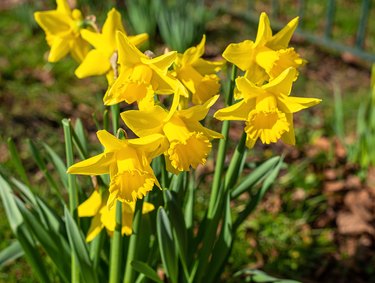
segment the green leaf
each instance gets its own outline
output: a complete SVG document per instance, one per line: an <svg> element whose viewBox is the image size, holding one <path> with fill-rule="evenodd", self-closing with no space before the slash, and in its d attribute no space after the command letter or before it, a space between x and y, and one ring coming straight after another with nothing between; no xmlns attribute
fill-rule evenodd
<svg viewBox="0 0 375 283"><path fill-rule="evenodd" d="M79 142L79 147L82 151L84 158L86 158L88 150L87 141L85 134L84 128L81 120L79 119L77 119L75 123L74 130L74 132L77 138L76 141L78 140ZM74 138L73 140L75 140Z"/></svg>
<svg viewBox="0 0 375 283"><path fill-rule="evenodd" d="M12 190L9 184L5 181L1 175L0 176L0 195L2 199L5 211L7 215L9 223L13 232L16 233L18 227L24 223L22 216L17 207L15 200L16 197L13 195Z"/></svg>
<svg viewBox="0 0 375 283"><path fill-rule="evenodd" d="M233 190L231 193L231 198L234 199L241 195L243 192L247 191L255 185L261 182L271 171L280 160L280 156L276 156L266 161L254 170L252 173L245 177L245 179L241 181L239 185L235 188Z"/></svg>
<svg viewBox="0 0 375 283"><path fill-rule="evenodd" d="M68 184L67 169L63 161L51 147L44 143L43 144L43 145L46 150L51 161L59 175L60 179L62 183L66 189L68 188Z"/></svg>
<svg viewBox="0 0 375 283"><path fill-rule="evenodd" d="M205 276L203 282L214 282L214 280L218 275L230 253L232 246L233 239L232 222L230 203L230 197L227 193L225 200L225 210L224 217L220 234L218 241L215 244L214 249L212 253L211 261L208 266L207 270L211 270Z"/></svg>
<svg viewBox="0 0 375 283"><path fill-rule="evenodd" d="M33 270L36 274L40 282L50 282L48 275L47 275L45 267L35 242L32 237L25 224L21 214L17 206L16 201L17 197L12 194L12 190L8 183L7 183L0 174L0 194L9 223L13 232L17 238L25 253L26 259L31 266Z"/></svg>
<svg viewBox="0 0 375 283"><path fill-rule="evenodd" d="M176 246L179 257L183 266L186 278L188 279L191 276L189 276L187 260L187 230L183 213L182 212L182 207L178 207L177 194L171 191L166 191L164 192L167 197L167 205L169 212L169 217L171 224L173 235L176 240Z"/></svg>
<svg viewBox="0 0 375 283"><path fill-rule="evenodd" d="M157 214L157 233L159 245L160 252L162 260L166 273L172 283L177 282L178 274L178 261L176 256L177 252L175 248L171 225L168 217L166 212L165 212L164 208L160 207Z"/></svg>
<svg viewBox="0 0 375 283"><path fill-rule="evenodd" d="M233 226L234 226L233 230L236 231L239 226L247 217L257 206L263 198L265 194L274 182L278 175L280 170L283 163L283 159L282 158L278 158L278 162L276 166L268 171L265 178L261 188L258 190L256 194L252 194L251 201L247 204L245 208L240 214L237 218Z"/></svg>
<svg viewBox="0 0 375 283"><path fill-rule="evenodd" d="M85 282L89 283L93 283L98 282L98 278L96 274L96 270L93 269L93 265L89 255L88 247L81 232L66 207L64 207L64 212L66 223L66 227L70 244L71 247L78 262L80 268L80 272Z"/></svg>
<svg viewBox="0 0 375 283"><path fill-rule="evenodd" d="M1 268L9 264L15 260L19 258L24 255L24 250L23 252L22 247L18 241L14 241L7 247L0 252L0 268Z"/></svg>
<svg viewBox="0 0 375 283"><path fill-rule="evenodd" d="M56 266L59 273L64 279L64 280L68 282L70 277L70 257L69 255L70 251L65 249L66 245L63 245L59 235L52 230L44 223L37 216L27 209L21 201L17 201L18 207L28 227L28 231L32 232L35 237Z"/></svg>
<svg viewBox="0 0 375 283"><path fill-rule="evenodd" d="M27 176L26 171L19 156L18 152L14 143L12 139L10 138L8 138L8 147L11 158L11 161L17 173L20 177L24 183L28 184L30 187L30 182Z"/></svg>
<svg viewBox="0 0 375 283"><path fill-rule="evenodd" d="M135 260L131 262L131 266L138 272L145 275L145 276L154 281L158 283L162 283L164 282L160 279L155 270L152 269L149 265L145 263L140 261Z"/></svg>
<svg viewBox="0 0 375 283"><path fill-rule="evenodd" d="M33 205L36 205L36 199L34 194L30 188L18 180L14 178L11 179L11 180L14 185L19 189L21 193L24 198L24 200L29 201L27 202Z"/></svg>
<svg viewBox="0 0 375 283"><path fill-rule="evenodd" d="M52 177L48 170L45 162L42 157L40 152L35 145L31 140L28 140L29 146L30 151L33 158L39 168L42 172L49 184L52 188L61 201L63 201L63 199L60 192L60 188Z"/></svg>

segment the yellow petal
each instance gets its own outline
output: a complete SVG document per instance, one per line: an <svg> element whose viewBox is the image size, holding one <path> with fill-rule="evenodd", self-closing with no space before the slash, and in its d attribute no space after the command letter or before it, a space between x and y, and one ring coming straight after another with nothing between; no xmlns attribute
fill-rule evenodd
<svg viewBox="0 0 375 283"><path fill-rule="evenodd" d="M261 46L263 45L271 39L272 35L272 31L270 26L270 22L268 17L266 13L264 12L262 12L260 16L258 28L257 35L255 43L256 46Z"/></svg>
<svg viewBox="0 0 375 283"><path fill-rule="evenodd" d="M75 73L78 78L82 78L90 76L107 74L106 73L111 69L109 58L107 57L101 52L95 49L90 51L82 62L79 66L75 71Z"/></svg>
<svg viewBox="0 0 375 283"><path fill-rule="evenodd" d="M82 39L83 38L77 37L74 42L71 43L71 48L70 53L72 57L76 62L81 63L89 51L89 46L87 42Z"/></svg>
<svg viewBox="0 0 375 283"><path fill-rule="evenodd" d="M270 80L270 82L262 87L265 91L272 93L277 96L281 94L288 96L290 94L293 82L294 82L296 75L296 69L291 67L282 72L279 76L274 79Z"/></svg>
<svg viewBox="0 0 375 283"><path fill-rule="evenodd" d="M59 36L63 37L68 35L70 31L70 23L68 17L67 17L63 14L55 10L51 10L53 11L36 12L34 13L34 17L36 21L39 25L46 33L47 34L52 34L55 36Z"/></svg>
<svg viewBox="0 0 375 283"><path fill-rule="evenodd" d="M204 34L201 41L197 46L187 49L184 53L182 59L182 65L191 64L192 64L202 56L203 56L205 47L206 37Z"/></svg>
<svg viewBox="0 0 375 283"><path fill-rule="evenodd" d="M123 32L126 36L126 33L123 26L121 15L115 8L113 8L107 13L107 17L105 23L103 24L102 33L107 39L110 39L115 40L115 32L118 31ZM115 42L111 42L114 46L115 46Z"/></svg>
<svg viewBox="0 0 375 283"><path fill-rule="evenodd" d="M102 198L100 194L97 190L94 190L93 192L88 199L78 206L78 216L81 217L88 217L95 216L99 211L102 206Z"/></svg>
<svg viewBox="0 0 375 283"><path fill-rule="evenodd" d="M71 14L71 10L67 1L65 0L56 0L57 6L57 11L58 11L67 15L70 15Z"/></svg>
<svg viewBox="0 0 375 283"><path fill-rule="evenodd" d="M244 121L246 120L251 109L255 107L255 100L249 101L242 100L242 101L222 109L218 110L214 115L215 118L222 121L225 120L240 120Z"/></svg>
<svg viewBox="0 0 375 283"><path fill-rule="evenodd" d="M152 134L140 138L132 139L128 139L127 142L135 148L136 148L146 153L146 154L150 159L154 158L162 153L166 150L166 143L165 138L163 135L159 134Z"/></svg>
<svg viewBox="0 0 375 283"><path fill-rule="evenodd" d="M212 139L221 139L225 137L222 134L209 129L203 126L197 121L193 120L190 120L186 122L186 125L189 131L194 132L201 132L211 140Z"/></svg>
<svg viewBox="0 0 375 283"><path fill-rule="evenodd" d="M275 50L287 48L291 38L292 38L294 32L297 27L299 18L297 17L296 17L288 23L285 27L272 37L272 38L267 44L267 46Z"/></svg>
<svg viewBox="0 0 375 283"><path fill-rule="evenodd" d="M197 121L201 121L202 120L207 116L208 112L218 99L220 95L216 95L210 99L202 105L198 105L188 108L189 109L180 110L177 112L179 116L184 118L185 119L193 119Z"/></svg>
<svg viewBox="0 0 375 283"><path fill-rule="evenodd" d="M194 93L196 92L196 88L197 86L203 78L204 77L191 66L189 65L188 65L183 67L176 71L177 75L177 78L188 88L190 92Z"/></svg>
<svg viewBox="0 0 375 283"><path fill-rule="evenodd" d="M155 209L154 205L148 202L144 202L143 205L142 210L142 214L146 214L154 210Z"/></svg>
<svg viewBox="0 0 375 283"><path fill-rule="evenodd" d="M149 37L147 33L141 33L143 34L133 35L135 36L130 36L128 37L131 43L135 45L136 46L138 46L147 41Z"/></svg>
<svg viewBox="0 0 375 283"><path fill-rule="evenodd" d="M257 97L258 96L264 95L265 91L261 88L256 85L246 78L244 77L240 77L236 79L236 84L237 88L240 93L236 94L237 97L244 98L245 100L249 100Z"/></svg>
<svg viewBox="0 0 375 283"><path fill-rule="evenodd" d="M152 65L156 67L164 73L166 73L168 69L172 64L176 58L177 57L177 53L176 51L172 51L170 52L169 52L160 56L156 57L152 59L147 58L141 58L141 60L143 64Z"/></svg>
<svg viewBox="0 0 375 283"><path fill-rule="evenodd" d="M312 98L296 97L281 95L279 96L278 97L278 103L279 107L283 112L288 113L295 113L303 109L308 108L317 104L321 102L321 99Z"/></svg>
<svg viewBox="0 0 375 283"><path fill-rule="evenodd" d="M67 55L70 50L69 41L66 40L62 38L56 37L54 40L52 45L51 48L48 59L49 62L56 62Z"/></svg>
<svg viewBox="0 0 375 283"><path fill-rule="evenodd" d="M216 75L205 75L199 83L196 88L196 90L192 95L192 100L193 104L203 104L215 95L219 93L220 89L220 86L219 79Z"/></svg>
<svg viewBox="0 0 375 283"><path fill-rule="evenodd" d="M121 117L125 123L136 135L141 137L152 134L157 133L162 133L162 129L163 121L168 113L164 109L159 106L155 106L148 110L132 110L126 111L121 113Z"/></svg>
<svg viewBox="0 0 375 283"><path fill-rule="evenodd" d="M204 75L209 74L213 74L220 71L223 66L225 65L225 61L224 60L216 61L211 61L205 60L201 58L198 58L192 65L200 74Z"/></svg>
<svg viewBox="0 0 375 283"><path fill-rule="evenodd" d="M292 145L295 145L295 135L293 123L293 114L287 113L285 113L287 120L287 121L289 124L289 131L285 132L282 136L281 138L284 143Z"/></svg>
<svg viewBox="0 0 375 283"><path fill-rule="evenodd" d="M86 241L89 242L93 240L101 231L103 229L103 225L101 221L101 216L102 215L98 214L96 215L95 215L91 222L91 224L88 232L86 237Z"/></svg>
<svg viewBox="0 0 375 283"><path fill-rule="evenodd" d="M117 30L116 35L116 40L118 51L118 61L120 65L129 66L133 66L137 64L141 63L141 58L148 58L133 45L125 34Z"/></svg>
<svg viewBox="0 0 375 283"><path fill-rule="evenodd" d="M237 44L229 44L223 53L223 57L228 61L232 63L244 71L250 68L252 64L253 64L255 59L255 55L254 42L249 40L246 40L242 42Z"/></svg>
<svg viewBox="0 0 375 283"><path fill-rule="evenodd" d="M124 142L108 132L109 131L103 130L99 130L96 134L101 144L104 146L106 152L107 151L112 152L120 150L124 147Z"/></svg>
<svg viewBox="0 0 375 283"><path fill-rule="evenodd" d="M109 167L110 165L113 161L113 154L111 153L103 153L87 159L83 161L77 163L69 167L67 172L70 174L93 175L100 175L109 173Z"/></svg>
<svg viewBox="0 0 375 283"><path fill-rule="evenodd" d="M101 51L106 54L106 56L110 57L114 51L115 50L114 46L109 47L108 43L105 39L103 35L103 34L98 33L85 29L81 29L80 33L83 39L89 43L96 49Z"/></svg>

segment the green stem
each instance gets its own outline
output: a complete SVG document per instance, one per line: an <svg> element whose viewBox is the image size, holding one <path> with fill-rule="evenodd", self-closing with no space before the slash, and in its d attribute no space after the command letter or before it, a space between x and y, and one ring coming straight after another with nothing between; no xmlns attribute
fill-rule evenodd
<svg viewBox="0 0 375 283"><path fill-rule="evenodd" d="M90 257L93 263L93 267L96 271L97 270L99 262L101 249L102 249L104 237L104 231L101 231L97 237L93 240L90 246Z"/></svg>
<svg viewBox="0 0 375 283"><path fill-rule="evenodd" d="M76 183L76 179L75 175L69 174L68 175L69 202L69 210L71 215L76 222L79 228L79 220L77 211L78 203L78 192ZM73 147L71 127L69 119L63 119L62 121L64 133L66 150L66 157L67 167L72 166L74 162L73 151ZM71 283L78 283L80 280L78 262L73 252L71 255Z"/></svg>
<svg viewBox="0 0 375 283"><path fill-rule="evenodd" d="M228 142L228 137L230 125L230 121L224 121L222 127L222 133L225 138L220 140L219 145L217 156L217 161L216 163L214 176L212 186L212 190L210 198L209 206L208 211L208 218L211 219L213 218L214 209L219 197L219 190L224 168L224 163L226 154L226 150ZM237 69L235 65L233 65L230 84L229 87L228 94L226 98L226 105L228 106L233 103L233 93L235 84L235 80L237 72Z"/></svg>
<svg viewBox="0 0 375 283"><path fill-rule="evenodd" d="M226 191L233 187L237 180L240 167L243 157L246 151L246 136L247 136L245 132L243 132L239 143L237 146L235 151L230 162L230 164L226 173L225 180L225 187L224 185L225 191Z"/></svg>
<svg viewBox="0 0 375 283"><path fill-rule="evenodd" d="M140 230L142 217L143 199L138 199L136 203L136 205L133 222L132 229L133 227L132 235L130 236L130 240L128 250L125 269L124 283L131 283L134 281L135 273L131 265L131 262L136 259L135 258L137 248L137 244Z"/></svg>
<svg viewBox="0 0 375 283"><path fill-rule="evenodd" d="M122 232L121 234L122 228L122 204L118 199L116 202L116 225L111 244L110 270L110 276L109 283L119 283L120 281L122 256Z"/></svg>
<svg viewBox="0 0 375 283"><path fill-rule="evenodd" d="M117 133L117 131L119 127L119 125L120 109L119 104L116 104L111 106L112 119L112 123L113 133L115 136Z"/></svg>

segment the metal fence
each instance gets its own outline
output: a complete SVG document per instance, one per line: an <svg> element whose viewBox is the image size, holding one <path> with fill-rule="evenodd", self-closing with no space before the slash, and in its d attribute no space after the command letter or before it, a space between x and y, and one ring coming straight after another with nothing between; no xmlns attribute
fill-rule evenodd
<svg viewBox="0 0 375 283"><path fill-rule="evenodd" d="M310 31L305 28L306 16L309 12L308 4L316 0L298 0L292 1L272 0L270 1L257 1L260 2L267 3L270 13L271 23L274 29L279 29L286 23L280 20L283 17L281 8L288 2L288 5L294 5L296 13L300 18L300 22L296 34L303 39L313 44L341 53L348 53L367 62L371 63L375 63L375 50L371 51L365 49L365 40L375 40L367 37L371 36L367 32L370 25L375 26L375 17L370 17L372 0L357 0L350 3L356 5L358 9L356 10L359 15L352 15L359 18L355 31L353 43L349 44L338 40L333 37L333 30L335 26L335 18L338 5L343 5L343 2L339 3L335 0L320 1L319 3L324 6L325 14L316 21L323 21L323 32ZM247 21L257 22L259 18L259 12L255 8L256 0L248 0L245 6L241 11L233 9L234 3L239 1L224 1L222 7L226 12Z"/></svg>

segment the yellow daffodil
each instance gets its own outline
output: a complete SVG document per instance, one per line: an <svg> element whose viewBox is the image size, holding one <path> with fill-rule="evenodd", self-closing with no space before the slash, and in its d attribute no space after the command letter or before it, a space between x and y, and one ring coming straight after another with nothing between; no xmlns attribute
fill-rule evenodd
<svg viewBox="0 0 375 283"><path fill-rule="evenodd" d="M164 137L159 134L152 134L148 136L136 139L119 140L105 130L101 130L96 133L99 140L104 147L104 152L88 159L75 164L68 169L68 173L74 174L93 175L110 174L110 184L109 189L108 208L112 207L116 199L125 202L134 202L137 198L141 199L147 192L151 191L154 185L160 186L150 165L151 160L163 152Z"/></svg>
<svg viewBox="0 0 375 283"><path fill-rule="evenodd" d="M159 94L173 94L180 86L178 80L167 74L168 69L176 58L176 52L171 52L152 59L148 57L137 49L123 32L117 31L116 36L118 51L118 62L120 66L120 72L118 77L112 85L108 89L103 99L105 105L112 105L124 101L129 104L139 100L153 98L155 92Z"/></svg>
<svg viewBox="0 0 375 283"><path fill-rule="evenodd" d="M171 115L161 107L156 105L148 109L124 111L121 116L128 127L137 135L141 137L149 135L152 133L158 133L164 135L168 141L168 147L164 153L168 170L173 173L178 173L182 171L188 171L190 167L195 168L200 164L205 164L207 157L211 150L212 145L211 140L215 138L222 138L222 135L202 126L199 121L204 119L210 108L218 99L218 95L213 97L202 105L197 105L187 109L181 110L177 110Z"/></svg>
<svg viewBox="0 0 375 283"><path fill-rule="evenodd" d="M95 190L87 200L81 204L78 208L78 213L79 217L93 217L89 230L86 237L86 241L89 242L93 240L101 231L105 227L108 233L108 234L112 235L115 229L116 224L115 219L116 207L116 203L110 210L107 205L107 198L102 196L99 192ZM133 217L135 209L135 202L122 202L122 234L127 236L131 235L132 231L132 225ZM144 202L142 211L143 215L155 209L151 203Z"/></svg>
<svg viewBox="0 0 375 283"><path fill-rule="evenodd" d="M260 87L256 85L244 77L236 78L236 84L238 91L238 97L243 99L231 106L218 110L213 116L220 120L240 120L245 121L246 125L245 130L247 134L247 147L252 148L258 138L265 144L275 143L281 138L286 144L295 144L295 138L293 124L293 114L301 110L317 104L322 100L313 98L291 97L290 94L293 82L297 71L293 68L288 68L277 77L269 82Z"/></svg>
<svg viewBox="0 0 375 283"><path fill-rule="evenodd" d="M298 17L295 18L288 23L284 28L274 35L272 33L269 19L266 13L262 13L260 16L257 36L255 41L247 40L237 44L230 44L224 51L223 56L225 59L234 64L242 70L247 72L245 76L254 83L261 86L264 82L276 77L287 68L292 67L296 68L304 63L304 62L294 50L293 48L288 48L289 42L298 24Z"/></svg>
<svg viewBox="0 0 375 283"><path fill-rule="evenodd" d="M102 34L87 30L81 30L81 36L95 48L90 51L75 72L78 78L83 78L88 76L101 75L106 74L110 85L114 80L114 73L111 64L111 60L117 51L116 38L116 31L120 31L125 34L125 30L122 23L121 14L114 8L107 14L107 18L102 29ZM135 36L128 36L130 42L135 45L140 45L148 39L148 35L145 33ZM114 63L116 63L115 59Z"/></svg>
<svg viewBox="0 0 375 283"><path fill-rule="evenodd" d="M202 104L215 95L218 94L220 87L219 79L216 73L220 70L224 63L223 61L212 62L201 58L204 54L205 43L206 39L205 34L200 43L196 46L188 49L182 54L177 54L177 57L173 66L173 73L184 85L192 94L192 102L195 104Z"/></svg>
<svg viewBox="0 0 375 283"><path fill-rule="evenodd" d="M56 10L37 12L34 13L35 20L46 33L46 39L48 44L51 48L48 59L49 62L56 62L67 55L69 52L76 61L81 62L84 58L89 50L89 44L81 38L80 31L83 27L84 23L81 12L77 9L71 10L66 0L56 0L57 6Z"/></svg>

